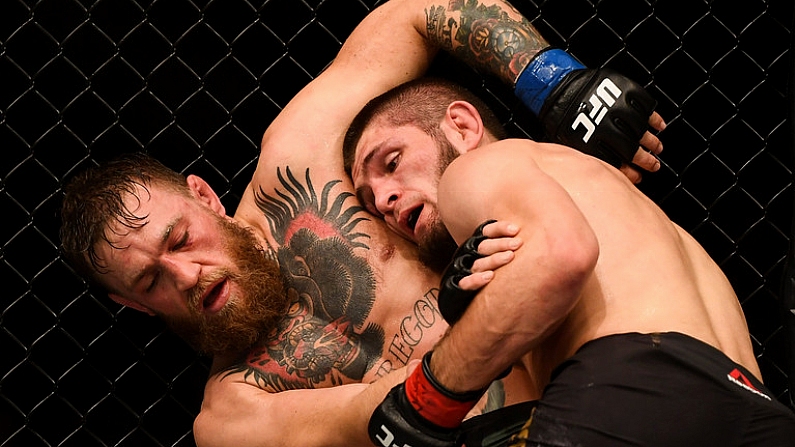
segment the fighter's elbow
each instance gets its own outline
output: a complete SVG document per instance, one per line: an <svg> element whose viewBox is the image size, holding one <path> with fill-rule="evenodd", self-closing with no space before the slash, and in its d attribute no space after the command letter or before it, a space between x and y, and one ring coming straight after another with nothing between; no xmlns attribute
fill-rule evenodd
<svg viewBox="0 0 795 447"><path fill-rule="evenodd" d="M195 419L193 425L194 440L197 447L231 447L284 445L280 443L274 443L270 435L272 431L265 431L259 434L256 429L257 425L253 425L251 420L244 415L233 411L219 411L221 408L209 409L204 406Z"/></svg>
<svg viewBox="0 0 795 447"><path fill-rule="evenodd" d="M564 266L565 270L571 278L575 285L579 285L583 284L589 279L593 272L599 259L600 250L598 241L592 232L586 232L578 237L568 241L563 255L564 259L560 261L560 265Z"/></svg>
<svg viewBox="0 0 795 447"><path fill-rule="evenodd" d="M586 285L593 275L599 259L599 243L592 233L585 232L559 240L554 248L548 251L544 260L549 273L543 277L547 280L540 285L541 296L550 297L545 301L548 306L546 310L549 321L553 325L565 318L577 303Z"/></svg>
<svg viewBox="0 0 795 447"><path fill-rule="evenodd" d="M193 427L193 434L195 443L197 447L239 447L253 445L264 445L264 437L255 444L250 443L249 433L246 428L244 418L239 418L229 412L221 413L218 409L208 408L204 405L200 412L194 420Z"/></svg>

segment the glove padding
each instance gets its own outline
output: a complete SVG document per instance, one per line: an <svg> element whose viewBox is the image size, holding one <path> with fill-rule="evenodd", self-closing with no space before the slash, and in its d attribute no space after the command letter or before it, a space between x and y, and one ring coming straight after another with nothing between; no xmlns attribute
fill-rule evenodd
<svg viewBox="0 0 795 447"><path fill-rule="evenodd" d="M550 93L544 102L538 117L544 125L547 137L554 142L566 145L603 160L617 168L624 164L631 164L634 156L638 149L640 138L648 129L648 120L658 103L638 84L624 76L610 69L583 69L570 72L562 80Z"/></svg>
<svg viewBox="0 0 795 447"><path fill-rule="evenodd" d="M446 268L442 276L440 291L437 301L440 313L446 322L451 326L458 321L477 294L480 290L464 290L459 285L459 281L470 274L473 263L484 256L478 252L479 243L488 238L482 234L484 227L497 221L490 219L479 225L468 239L457 249L451 262ZM494 379L497 380L504 378L513 370L511 365Z"/></svg>
<svg viewBox="0 0 795 447"><path fill-rule="evenodd" d="M470 274L473 263L478 259L484 257L478 251L479 243L488 238L483 235L483 228L487 225L497 221L495 220L488 220L478 226L471 236L462 244L458 247L451 262L446 268L442 276L438 300L439 311L446 322L451 325L458 321L465 310L477 294L479 290L465 290L460 288L459 281Z"/></svg>
<svg viewBox="0 0 795 447"><path fill-rule="evenodd" d="M405 386L401 383L391 389L382 403L376 408L371 417L368 426L368 432L371 440L376 446L395 447L450 447L462 445L459 440L461 434L459 429L444 429L435 426L424 420L411 405L406 397Z"/></svg>
<svg viewBox="0 0 795 447"><path fill-rule="evenodd" d="M382 402L374 411L368 423L368 434L374 444L385 447L452 447L462 445L460 425L466 415L475 405L486 390L484 389L461 393L452 392L440 384L431 371L430 362L433 351L429 351L423 357L421 366L416 368L405 382L393 387Z"/></svg>

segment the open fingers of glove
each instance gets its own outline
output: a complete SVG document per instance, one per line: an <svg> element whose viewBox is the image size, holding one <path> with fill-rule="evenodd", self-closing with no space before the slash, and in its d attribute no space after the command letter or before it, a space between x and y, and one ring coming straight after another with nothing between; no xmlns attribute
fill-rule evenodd
<svg viewBox="0 0 795 447"><path fill-rule="evenodd" d="M639 148L633 158L632 163L636 166L648 172L655 172L659 170L660 166L660 162L654 155L647 151L641 148Z"/></svg>
<svg viewBox="0 0 795 447"><path fill-rule="evenodd" d="M459 280L458 285L462 290L477 290L483 287L493 279L495 270L511 262L515 256L513 250L507 250L494 253L478 259L474 262L471 268L471 274L464 277Z"/></svg>
<svg viewBox="0 0 795 447"><path fill-rule="evenodd" d="M489 256L500 252L513 251L519 248L522 244L522 240L518 237L500 237L493 239L489 239L482 241L478 247L478 254L485 256Z"/></svg>
<svg viewBox="0 0 795 447"><path fill-rule="evenodd" d="M515 256L514 251L510 250L506 251L501 251L476 260L473 264L470 270L474 273L493 271L511 262Z"/></svg>
<svg viewBox="0 0 795 447"><path fill-rule="evenodd" d="M645 148L653 154L658 155L662 152L663 148L662 143L657 136L648 131L643 134L640 140L640 145Z"/></svg>
<svg viewBox="0 0 795 447"><path fill-rule="evenodd" d="M472 291L478 290L485 286L492 280L494 276L494 272L492 270L488 270L471 274L460 279L458 283L459 287L463 290Z"/></svg>
<svg viewBox="0 0 795 447"><path fill-rule="evenodd" d="M650 116L649 120L649 124L651 128L657 131L661 131L665 129L666 125L665 121L659 113L655 111Z"/></svg>
<svg viewBox="0 0 795 447"><path fill-rule="evenodd" d="M491 239L503 237L512 237L517 235L519 231L518 226L507 221L495 221L483 227L483 235Z"/></svg>
<svg viewBox="0 0 795 447"><path fill-rule="evenodd" d="M627 164L623 164L619 169L633 184L638 184L642 180L642 176L639 170Z"/></svg>

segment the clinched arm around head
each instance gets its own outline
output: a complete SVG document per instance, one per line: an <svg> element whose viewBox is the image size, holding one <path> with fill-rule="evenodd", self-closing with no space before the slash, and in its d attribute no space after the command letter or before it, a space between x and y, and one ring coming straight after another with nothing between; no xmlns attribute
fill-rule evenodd
<svg viewBox="0 0 795 447"><path fill-rule="evenodd" d="M448 0L390 0L370 13L347 39L334 62L319 76L297 94L271 124L264 135L258 166L235 214L235 219L256 228L262 228L262 215L255 203L254 190L274 188L277 169L289 165L299 172L311 167L314 180L319 183L343 180L337 188L352 191L349 180L345 179L341 158L342 139L350 121L369 99L399 84L421 75L438 49L439 39L445 39L444 33L435 34L436 40L427 38L432 18L444 12L448 18L460 19L461 11L447 11ZM260 387L253 374L217 372L233 363L231 359L217 358L207 385L202 410L194 423L194 436L199 447L313 445L335 446L368 445L367 423L373 410L391 387L405 378L405 372L398 370L370 385L350 384L329 388L271 392ZM486 0L487 4L519 19L510 6L502 1Z"/></svg>
<svg viewBox="0 0 795 447"><path fill-rule="evenodd" d="M649 130L662 131L666 123L655 110L657 102L642 86L620 73L607 69L588 69L573 56L560 49L553 48L519 12L483 3L463 2L450 3L454 11L439 8L429 8L427 34L435 43L484 73L494 74L510 87L523 104L538 117L545 129L547 139L594 156L617 167L635 184L641 180L641 170L656 171L661 166L655 156L662 151L662 142ZM448 17L453 12L461 15Z"/></svg>
<svg viewBox="0 0 795 447"><path fill-rule="evenodd" d="M446 334L423 359L422 368L415 369L405 382L392 389L373 414L369 430L372 441L382 441L383 447L394 445L424 445L440 447L460 445L461 422L494 380L505 377L515 363L519 364L565 320L577 303L596 266L600 250L594 231L568 192L536 163L541 144L523 140L502 140L464 153L447 167L439 183L437 206L441 219L459 245L455 260L467 266L471 261L463 258L482 255L466 246L483 237L481 232L492 219L515 224L522 246L512 253L513 260L499 269L473 300L466 292L439 293L439 310L451 326ZM581 160L605 170L596 160L577 153ZM537 390L543 377L530 374L537 383L525 385ZM564 146L557 146L557 152L569 151ZM469 268L454 268L466 274ZM445 282L442 290L450 290L450 285Z"/></svg>
<svg viewBox="0 0 795 447"><path fill-rule="evenodd" d="M445 172L439 186L439 211L446 226L457 242L463 242L480 223L489 219L514 223L520 228L517 236L523 241L522 248L515 252L513 261L500 269L497 275L481 290L463 315L434 350L432 370L442 384L453 391L462 392L482 388L507 367L531 350L562 322L575 305L598 260L599 246L592 228L564 188L538 167L528 147L517 147L514 140L506 140L470 152L454 161ZM455 361L461 358L470 359L465 365Z"/></svg>

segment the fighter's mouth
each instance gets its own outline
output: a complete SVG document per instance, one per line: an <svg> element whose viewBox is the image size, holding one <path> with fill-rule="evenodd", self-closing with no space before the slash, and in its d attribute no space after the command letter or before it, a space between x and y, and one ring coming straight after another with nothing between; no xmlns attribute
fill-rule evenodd
<svg viewBox="0 0 795 447"><path fill-rule="evenodd" d="M419 206L419 207L412 211L409 215L407 219L406 223L412 232L414 231L419 218L423 209L423 206Z"/></svg>
<svg viewBox="0 0 795 447"><path fill-rule="evenodd" d="M227 296L228 282L225 278L212 285L206 290L202 303L203 310L212 313L216 313L225 305Z"/></svg>

